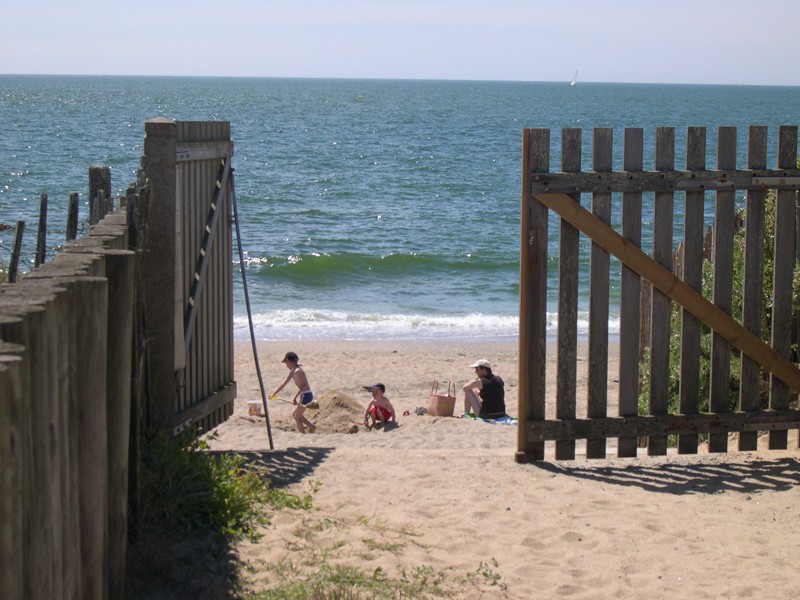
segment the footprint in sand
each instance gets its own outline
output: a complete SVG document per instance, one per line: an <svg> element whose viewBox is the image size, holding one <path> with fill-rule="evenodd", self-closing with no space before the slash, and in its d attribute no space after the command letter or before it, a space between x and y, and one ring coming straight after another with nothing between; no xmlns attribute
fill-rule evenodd
<svg viewBox="0 0 800 600"><path fill-rule="evenodd" d="M583 542L583 537L576 532L572 531L568 531L561 536L560 539L565 542L570 543L574 543Z"/></svg>

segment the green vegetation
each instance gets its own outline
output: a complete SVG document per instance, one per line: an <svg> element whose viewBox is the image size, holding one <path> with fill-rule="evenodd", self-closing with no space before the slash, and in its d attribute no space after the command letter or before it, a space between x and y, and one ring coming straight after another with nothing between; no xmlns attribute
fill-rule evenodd
<svg viewBox="0 0 800 600"><path fill-rule="evenodd" d="M362 517L350 524L337 515L315 513L313 499L319 485L311 484L307 493L298 496L269 486L266 469L248 463L242 456L230 453L213 453L195 431L185 431L176 437L157 436L143 446L139 519L128 553L128 598L145 599L246 598L250 600L337 599L349 600L459 598L468 590L505 590L496 560L480 563L474 571L462 574L425 565L390 573L380 567L354 567L386 556L397 557L410 545L422 546L417 532L406 526L394 529L378 519ZM288 539L275 540L285 549L288 557L273 564L245 565L237 558L236 543L245 540L256 541L270 530L260 529L277 511L297 511L301 518ZM345 525L370 533L351 540L335 534ZM248 581L250 575L269 575L258 583Z"/></svg>
<svg viewBox="0 0 800 600"><path fill-rule="evenodd" d="M353 600L458 598L463 596L466 589L486 588L500 591L505 589L501 576L495 572L498 563L493 559L491 565L481 562L475 571L462 575L454 575L428 567L415 567L409 574L404 571L392 578L381 568L370 570L342 565L333 565L326 559L310 571L290 562L283 562L269 567L280 581L286 582L252 597L249 600ZM485 595L491 596L488 590Z"/></svg>
<svg viewBox="0 0 800 600"><path fill-rule="evenodd" d="M254 527L266 521L257 506L269 502L269 486L264 472L256 467L245 467L243 458L233 454L214 454L207 452L208 444L197 437L194 431L187 430L175 437L158 436L145 445L142 458L140 529L142 533L156 530L173 535L190 534L197 531L208 530L236 539L254 534Z"/></svg>
<svg viewBox="0 0 800 600"><path fill-rule="evenodd" d="M764 265L763 271L761 336L764 341L769 342L771 326L774 229L776 196L774 191L767 196L765 208ZM671 322L670 357L669 413L677 413L679 404L681 312L680 307L673 303ZM734 239L732 308L731 314L739 318L742 311L742 304L744 273L744 229L740 228L736 233ZM703 324L701 330L700 352L699 411L708 411L710 379L710 363L712 336L710 329ZM729 402L731 410L738 408L740 379L740 354L736 348L731 348ZM640 365L640 393L638 406L639 414L649 414L649 352L645 352ZM705 298L712 298L713 274L713 263L707 260L703 262L702 277L702 292ZM797 315L800 296L800 269L795 267L793 282L794 311ZM767 406L770 380L763 371L760 392L760 406Z"/></svg>
<svg viewBox="0 0 800 600"><path fill-rule="evenodd" d="M275 563L259 565L261 574L269 575L251 595L245 596L250 600L345 599L349 600L458 598L464 596L466 590L479 590L489 596L494 592L505 590L506 586L497 570L499 564L493 559L488 563L481 562L475 570L467 573L456 573L451 570L437 570L428 565L415 566L408 571L400 568L390 571L374 564L382 558L392 563L410 546L427 549L420 541L421 534L408 525L393 527L384 521L373 517L361 516L355 519L311 511L299 521L292 533L293 538L285 541L286 558ZM373 566L361 566L369 562Z"/></svg>
<svg viewBox="0 0 800 600"><path fill-rule="evenodd" d="M128 553L128 589L130 598L191 597L234 597L239 566L232 548L233 543L242 539L257 539L257 527L268 522L267 507L277 510L286 508L307 509L312 505L312 495L297 496L270 488L265 468L246 464L244 457L228 453L215 454L208 451L208 444L197 436L197 431L187 430L176 437L160 435L149 440L143 447L140 475L139 518Z"/></svg>

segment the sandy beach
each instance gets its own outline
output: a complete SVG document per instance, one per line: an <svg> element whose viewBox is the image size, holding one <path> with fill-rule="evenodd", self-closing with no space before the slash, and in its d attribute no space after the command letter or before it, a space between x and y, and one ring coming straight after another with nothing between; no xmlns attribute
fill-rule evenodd
<svg viewBox="0 0 800 600"><path fill-rule="evenodd" d="M486 357L505 381L508 414L517 415L517 342L350 342L312 341L286 343L259 343L258 354L267 394L287 376L280 361L287 349L297 352L320 406L305 412L318 428L314 434L300 435L291 418L291 385L267 405L274 450L270 448L265 418L248 415L248 401L262 399L250 343L237 343L235 351L238 394L234 416L214 431L209 443L214 450L241 452L268 468L273 484L297 494L314 493L312 510L287 510L274 515L258 543L242 542L236 547L241 561L250 568L247 592L265 589L287 574L274 566L290 564L301 573L322 561L355 566L370 573L379 567L392 578L424 566L443 574L461 598L795 598L800 584L800 454L796 430L789 433L789 450L688 456L669 453L667 457L626 459L556 461L549 446L545 463L516 464L517 426L415 414L417 408L425 408L433 379L454 382L457 390L456 416L463 412L462 384L472 376L471 362ZM367 431L361 416L370 396L360 386L381 381L397 412L399 427ZM555 358L548 354L548 399L555 397ZM585 375L581 373L579 368L579 394L585 394ZM611 356L609 369L614 387L616 357Z"/></svg>

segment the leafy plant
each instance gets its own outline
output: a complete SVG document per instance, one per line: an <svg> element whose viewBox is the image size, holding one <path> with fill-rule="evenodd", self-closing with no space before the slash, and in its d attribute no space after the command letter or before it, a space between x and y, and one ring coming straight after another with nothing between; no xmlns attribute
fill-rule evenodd
<svg viewBox="0 0 800 600"><path fill-rule="evenodd" d="M156 435L143 446L140 475L139 517L128 553L128 580L129 596L139 598L161 598L169 591L169 598L227 597L236 590L240 566L231 548L233 542L244 538L257 539L257 527L268 522L266 508L306 510L311 507L315 488L308 494L298 496L270 488L265 468L247 464L243 457L232 453L211 453L207 442L191 430L186 430L177 436Z"/></svg>
<svg viewBox="0 0 800 600"><path fill-rule="evenodd" d="M776 196L772 191L765 200L765 230L763 244L764 252L763 281L761 303L761 338L768 342L771 329L772 315L772 279L774 259L774 231ZM670 328L669 397L669 413L679 413L680 374L681 307L673 303ZM701 327L699 374L698 409L702 412L709 410L711 350L713 336L711 331L704 323ZM734 237L733 254L733 282L731 314L737 319L742 313L745 243L744 228L739 228ZM732 346L730 361L730 374L728 391L729 407L734 411L739 405L740 370L741 353ZM638 401L638 411L640 415L649 414L649 396L650 354L648 349L640 359L640 395ZM711 299L713 284L713 262L705 260L702 267L702 293L704 297ZM793 277L793 314L798 314L800 294L800 269L796 265ZM769 392L769 379L767 373L762 371L759 399L760 406L767 406ZM737 217L743 222L743 214Z"/></svg>
<svg viewBox="0 0 800 600"><path fill-rule="evenodd" d="M260 507L270 501L269 485L264 468L245 466L243 457L233 454L211 454L207 442L197 437L197 432L188 429L174 437L159 434L143 447L141 477L140 530L145 533L151 529L176 535L189 534L195 531L208 530L234 538L252 534L256 525L266 521Z"/></svg>

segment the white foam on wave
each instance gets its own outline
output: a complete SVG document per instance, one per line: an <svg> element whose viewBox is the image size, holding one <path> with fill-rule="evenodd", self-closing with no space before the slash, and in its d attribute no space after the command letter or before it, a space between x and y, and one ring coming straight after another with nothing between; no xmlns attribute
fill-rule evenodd
<svg viewBox="0 0 800 600"><path fill-rule="evenodd" d="M441 315L357 313L309 309L277 310L253 315L253 325L256 339L279 341L327 339L356 340L495 339L517 338L519 332L519 320L517 315L488 315L484 314L452 315ZM238 340L249 339L248 319L244 314L234 318L234 337ZM554 340L558 325L558 313L547 313L547 336ZM580 339L584 339L588 333L588 314L582 313L578 315L577 332ZM616 336L619 332L619 320L612 317L609 321L609 335Z"/></svg>

